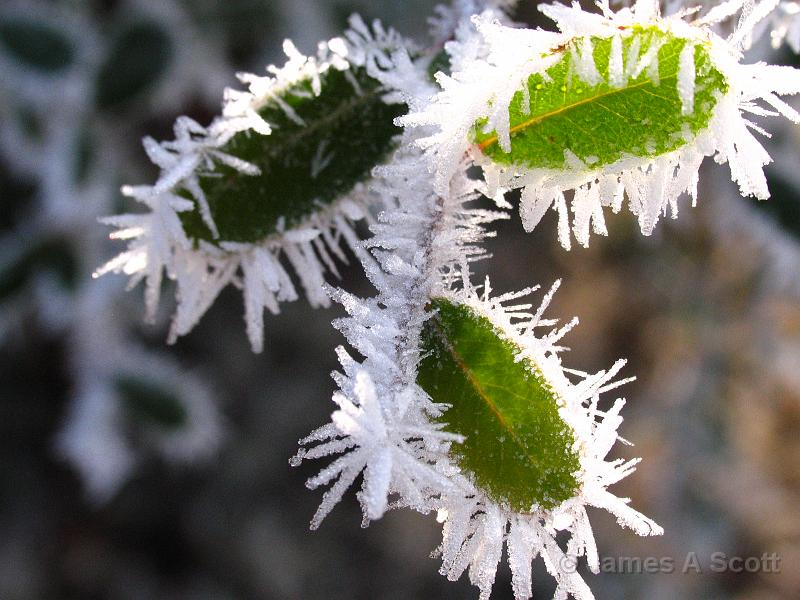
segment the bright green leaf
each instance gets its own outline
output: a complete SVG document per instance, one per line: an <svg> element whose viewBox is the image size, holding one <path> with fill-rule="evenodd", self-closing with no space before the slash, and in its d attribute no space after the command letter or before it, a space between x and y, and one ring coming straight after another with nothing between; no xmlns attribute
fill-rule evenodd
<svg viewBox="0 0 800 600"><path fill-rule="evenodd" d="M626 156L652 157L673 151L687 144L699 132L708 126L719 94L727 90L726 78L714 67L705 45L697 44L694 48L696 79L694 110L684 115L678 88L679 56L687 41L653 28L639 30L623 39L623 54L628 65L630 46L636 42L640 44L639 52L634 54L637 62L655 42L663 44L658 51L658 82L654 81L647 69L620 88L609 85L609 59L612 43L611 38L592 38L594 62L601 77L599 85L589 86L575 74L572 51L575 40L559 51L563 58L547 71L547 79L540 74L533 74L527 81L531 110L523 110L524 94L518 90L509 107L512 152L507 153L499 146L496 134L481 132L482 121L476 123L474 139L480 149L497 163L524 165L533 168L565 168L567 150L594 168L610 164Z"/></svg>
<svg viewBox="0 0 800 600"><path fill-rule="evenodd" d="M117 107L133 99L152 88L166 70L172 55L172 43L167 33L156 23L141 20L123 30L116 38L109 53L98 74L96 93L96 100L99 107L105 109Z"/></svg>
<svg viewBox="0 0 800 600"><path fill-rule="evenodd" d="M289 118L284 110L273 101L267 103L258 113L273 127L271 135L262 135L253 131L238 133L221 151L258 166L262 174L256 176L246 175L218 163L214 175L200 179L222 241L258 242L277 231L281 221L288 227L296 225L352 189L355 184L369 178L372 168L378 164L395 148L400 131L392 120L406 111L404 104L388 104L381 98L386 91L359 66L349 70L361 89L356 90L344 71L330 68L321 77L321 94L314 96L310 80L301 81L286 89L280 96L306 124L302 125ZM198 211L180 214L187 234L194 239L213 240Z"/></svg>
<svg viewBox="0 0 800 600"><path fill-rule="evenodd" d="M184 405L174 393L160 385L139 377L125 375L118 377L115 383L117 390L126 408L133 417L146 424L153 425L165 430L172 431L183 428L188 423L188 414Z"/></svg>
<svg viewBox="0 0 800 600"><path fill-rule="evenodd" d="M54 73L68 68L74 59L74 48L69 39L61 32L45 24L31 22L19 19L10 19L0 23L0 43L4 49L16 59L27 66L49 73Z"/></svg>
<svg viewBox="0 0 800 600"><path fill-rule="evenodd" d="M465 436L465 442L453 445L451 452L455 460L492 499L521 512L528 512L534 504L548 509L575 495L578 488L577 474L580 465L572 430L559 415L560 400L535 364L526 359L517 362L518 348L499 333L489 320L467 307L439 298L431 303L436 313L427 322L422 335L423 358L419 367L418 382L436 402L452 405L441 418L447 430Z"/></svg>

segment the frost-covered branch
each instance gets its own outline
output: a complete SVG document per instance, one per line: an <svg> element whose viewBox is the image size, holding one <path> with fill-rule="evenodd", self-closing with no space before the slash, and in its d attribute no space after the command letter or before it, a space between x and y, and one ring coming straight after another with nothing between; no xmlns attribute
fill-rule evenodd
<svg viewBox="0 0 800 600"><path fill-rule="evenodd" d="M408 129L393 164L381 169L380 193L391 195L397 208L383 212L368 243L381 271L366 270L379 292L375 298L363 300L341 291L332 292L351 316L335 323L365 360L359 364L344 349L339 350L344 373L335 375L340 389L333 397L339 407L329 423L302 440L294 465L305 459L341 455L308 482L309 487L332 484L311 524L316 528L362 471L365 477L359 494L366 522L379 517L393 503L425 512L436 511L445 528L440 553L443 560L442 573L453 580L469 569L471 581L481 589L482 597L489 596L504 544L508 544L516 597L531 597L531 562L541 553L559 585L557 594L593 597L581 577L569 571L567 557L587 556L592 570L598 571L597 552L584 507L595 506L607 509L639 534L659 534L662 529L610 493L606 488L632 472L635 461L604 461L617 438L621 400L608 411L598 410L599 395L625 382L613 382L624 362L594 376L562 368L558 343L574 323L539 336L536 332L557 322L542 318L555 288L533 315L528 304L503 306L532 291L491 298L488 280L481 293L471 284L469 263L484 256L480 243L487 235L485 225L506 215L470 207L486 184L466 176L468 162L452 166L449 180L440 180L441 169L415 148L427 130ZM470 459L487 456L486 444L498 443L492 431L455 430L459 414L480 408L449 404L466 401L449 391L437 392L444 364L438 350L424 344L423 339L440 336L443 350L458 356L460 340L436 333L445 306L462 307L498 338L495 343L512 347L516 362L542 375L549 391L544 400L570 441L553 441L554 457L565 451L576 461L574 467L564 467L573 484L565 496L559 496L550 480L540 481L542 495L525 495L520 504L511 503L502 471L472 469ZM481 377L461 356L454 370L473 382ZM548 452L540 435L534 448L517 439L523 451ZM555 540L558 531L569 531L570 541L566 553ZM530 423L511 426L505 433L513 439ZM425 102L412 96L408 101L412 110ZM501 416L500 430L509 427ZM458 329L470 325L459 319Z"/></svg>

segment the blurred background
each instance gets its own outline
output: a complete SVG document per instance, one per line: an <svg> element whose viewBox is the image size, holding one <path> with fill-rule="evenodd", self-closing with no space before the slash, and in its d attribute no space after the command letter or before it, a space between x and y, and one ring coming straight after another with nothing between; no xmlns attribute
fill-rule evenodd
<svg viewBox="0 0 800 600"><path fill-rule="evenodd" d="M433 2L269 0L1 0L0 5L0 599L346 599L477 598L468 582L447 583L430 554L441 536L435 520L406 511L394 512L363 530L353 493L313 534L307 526L321 496L302 485L319 465L288 466L298 438L328 420L336 346L344 341L329 324L341 310L313 311L300 300L266 321L265 352L254 356L245 337L240 293L229 288L193 332L169 348L164 342L170 302L155 325L144 325L141 287L126 293L120 276L91 280L91 271L120 250L96 218L128 208L118 190L122 183L151 183L157 174L140 147L141 137L171 138L174 118L186 113L205 125L218 113L223 90L241 69L261 73L265 64L281 61L281 40L291 36L302 52L313 52L317 41L340 33L354 10L423 41ZM565 279L549 314L565 318L579 314L582 324L567 337L569 366L589 371L604 368L621 356L630 359L624 374L639 377L622 392L629 399L621 434L637 446L617 448L620 456L645 458L637 473L614 488L667 530L662 538L638 538L601 511L592 511L601 557L671 557L676 573L588 575L597 598L796 599L800 593L800 130L775 119L768 148L777 161L767 169L774 198L765 204L739 197L724 168L705 163L698 208L684 206L681 220L662 223L653 238L643 238L629 214L609 217L609 238L593 238L590 249L561 250L556 241L554 213L532 235L524 234L517 215L500 226L491 261L478 265L479 276L491 271L498 292ZM780 573L711 573L712 553L744 557L781 556ZM774 53L763 43L752 50L752 58L799 65L788 49ZM356 268L345 268L341 286L361 294L371 293ZM509 571L501 568L493 598L511 598ZM535 598L550 599L553 589L540 564ZM522 0L517 19L534 23L536 3ZM692 552L703 572L679 573Z"/></svg>

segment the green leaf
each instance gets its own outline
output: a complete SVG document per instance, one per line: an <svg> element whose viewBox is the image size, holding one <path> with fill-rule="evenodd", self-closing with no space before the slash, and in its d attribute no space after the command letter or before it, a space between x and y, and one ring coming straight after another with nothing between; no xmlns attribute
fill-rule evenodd
<svg viewBox="0 0 800 600"><path fill-rule="evenodd" d="M31 276L39 271L51 271L65 290L73 291L77 282L78 268L76 259L71 247L66 240L59 238L54 238L41 241L26 249L17 256L0 266L0 300L4 300L18 292L29 282Z"/></svg>
<svg viewBox="0 0 800 600"><path fill-rule="evenodd" d="M174 431L182 428L188 423L188 413L180 399L171 391L160 385L144 379L140 377L124 375L117 378L115 386L126 408L134 418L145 424L153 425L168 431Z"/></svg>
<svg viewBox="0 0 800 600"><path fill-rule="evenodd" d="M172 56L172 43L167 33L156 22L140 21L132 24L120 32L114 40L109 54L99 71L96 86L96 101L98 106L103 109L115 108L134 99L152 88L166 70Z"/></svg>
<svg viewBox="0 0 800 600"><path fill-rule="evenodd" d="M330 68L321 75L321 94L314 96L309 79L287 87L281 95L281 100L290 106L305 124L298 124L274 101L269 102L258 112L272 127L272 134L264 135L251 131L236 134L221 151L258 166L262 174L255 176L245 175L220 163L213 174L200 180L222 240L255 243L278 231L281 222L288 228L298 224L351 190L355 184L369 178L372 168L381 162L396 146L400 129L393 124L393 119L406 111L404 104L388 104L381 98L386 91L360 67L351 67L350 74L358 83L360 89L356 90L345 72ZM202 220L198 210L180 215L189 238L213 241L211 233Z"/></svg>
<svg viewBox="0 0 800 600"><path fill-rule="evenodd" d="M47 25L24 20L11 18L0 23L0 42L6 51L23 64L47 73L55 73L66 69L72 64L74 57L74 48L69 39L60 31Z"/></svg>
<svg viewBox="0 0 800 600"><path fill-rule="evenodd" d="M545 379L538 367L527 359L515 360L520 349L502 336L487 318L466 307L441 298L432 301L432 307L436 312L426 323L422 336L423 357L419 366L418 382L436 402L452 405L441 417L447 431L465 436L463 444L454 444L451 453L458 464L489 497L520 512L528 512L535 505L548 509L575 495L579 486L577 475L580 465L572 430L561 418L558 410L561 400Z"/></svg>
<svg viewBox="0 0 800 600"><path fill-rule="evenodd" d="M687 41L654 28L638 29L623 39L623 55L627 61L630 47L636 41L640 46L636 61L655 43L663 43L658 53L658 83L651 80L647 69L619 89L607 83L612 42L610 38L592 38L594 61L602 81L592 87L575 75L571 47L579 42L576 38L560 50L561 60L547 70L547 77L536 73L528 79L527 86L530 98L530 111L523 111L524 96L521 90L516 93L509 107L512 152L507 153L499 146L496 134L481 132L485 120L477 121L474 130L474 140L482 151L497 163L523 165L533 168L563 169L566 165L565 150L594 167L610 164L626 156L653 157L673 151L690 142L698 132L708 127L719 93L725 93L727 86L724 76L714 67L706 47L702 43L694 46L696 81L694 111L684 115L678 88L679 56Z"/></svg>

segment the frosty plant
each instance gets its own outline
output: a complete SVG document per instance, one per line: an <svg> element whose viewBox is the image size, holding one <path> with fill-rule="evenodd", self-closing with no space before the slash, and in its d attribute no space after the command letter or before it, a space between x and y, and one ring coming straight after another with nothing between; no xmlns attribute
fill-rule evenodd
<svg viewBox="0 0 800 600"><path fill-rule="evenodd" d="M602 507L640 535L661 534L661 528L607 488L633 472L637 460L605 460L618 437L623 399L601 409L599 397L628 381L618 378L624 361L593 375L562 366L562 339L577 321L561 326L544 314L558 283L535 306L522 299L538 289L494 296L488 280L477 285L470 276L470 263L483 258L489 223L507 216L506 191L521 189L520 211L526 230L533 230L550 208L557 212L560 243L588 245L590 232L606 235L605 208L617 213L626 203L647 236L663 214L676 218L681 195L697 199L698 170L705 156L726 164L744 196L769 197L763 168L771 159L751 131L768 135L750 116L800 117L780 96L800 92L800 72L788 67L742 63L744 50L773 25L772 40L794 39L796 3L732 1L697 7L641 0L626 8L599 1L594 13L577 5L543 4L538 7L557 30L526 29L510 21L511 2L464 0L436 10L430 43L416 46L393 31L352 18L351 29L307 58L286 41L287 63L264 76L241 75L248 91L227 90L222 115L206 127L184 117L176 121L174 142L144 141L145 150L162 171L154 185L123 188L149 210L105 219L129 248L98 271L130 274L131 286L144 279L147 314L155 314L164 275L176 283L177 304L170 340L190 331L228 283L242 289L247 333L255 351L263 346L263 311L298 298L297 281L312 307L340 301L350 316L333 322L363 360L340 348L332 420L303 439L292 464L332 456L332 461L307 483L310 488L329 486L311 525L316 528L360 475L364 522L380 518L390 506L436 513L443 530L441 573L453 580L465 573L488 599L505 544L517 599L531 597L531 562L539 555L557 583L556 597L592 598L587 585L569 566L581 556L596 573L599 557L585 508ZM363 299L325 283L351 252L358 258L378 295ZM497 210L479 208L482 195L493 200Z"/></svg>

